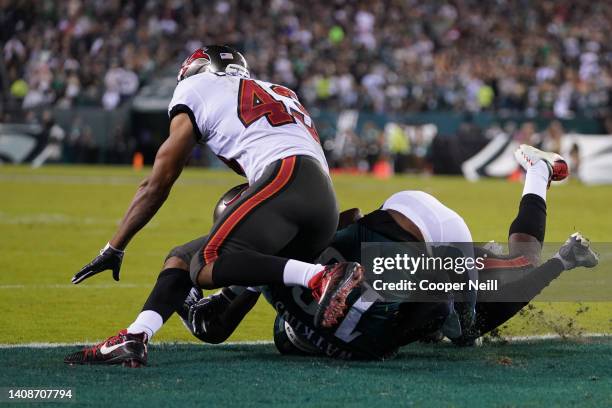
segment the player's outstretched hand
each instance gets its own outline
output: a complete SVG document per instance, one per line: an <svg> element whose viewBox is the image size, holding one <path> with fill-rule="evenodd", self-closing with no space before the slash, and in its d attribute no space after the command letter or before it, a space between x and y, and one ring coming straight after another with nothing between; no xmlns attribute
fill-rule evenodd
<svg viewBox="0 0 612 408"><path fill-rule="evenodd" d="M71 281L73 284L77 284L90 277L100 272L107 270L112 270L113 278L115 281L119 281L119 276L122 260L125 252L114 248L108 244L100 251L100 253L96 258L86 265L77 273L73 277Z"/></svg>

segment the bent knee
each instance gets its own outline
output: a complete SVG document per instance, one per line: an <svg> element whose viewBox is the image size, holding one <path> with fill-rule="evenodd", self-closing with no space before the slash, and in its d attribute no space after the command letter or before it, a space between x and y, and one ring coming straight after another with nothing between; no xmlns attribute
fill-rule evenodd
<svg viewBox="0 0 612 408"><path fill-rule="evenodd" d="M180 245L175 247L170 250L166 258L164 263L164 267L169 268L179 268L189 270L190 262L193 255L193 251L189 244Z"/></svg>
<svg viewBox="0 0 612 408"><path fill-rule="evenodd" d="M189 268L191 280L194 284L202 289L215 289L218 287L214 285L212 278L212 273L214 262L204 265L199 262L194 262L193 259Z"/></svg>
<svg viewBox="0 0 612 408"><path fill-rule="evenodd" d="M182 259L181 257L177 256L173 256L169 254L164 263L163 269L173 268L177 268L180 269L189 270L189 264Z"/></svg>

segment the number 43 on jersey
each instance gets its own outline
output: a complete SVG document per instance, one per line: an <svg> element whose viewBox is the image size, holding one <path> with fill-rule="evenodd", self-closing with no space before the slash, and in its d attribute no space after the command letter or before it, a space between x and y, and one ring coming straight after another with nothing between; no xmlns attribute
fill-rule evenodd
<svg viewBox="0 0 612 408"><path fill-rule="evenodd" d="M319 137L314 124L310 116L304 107L300 103L295 93L291 90L285 87L278 85L273 85L271 88L273 92L282 97L290 98L297 109L288 106L284 103L274 98L271 94L252 79L241 79L238 98L238 116L246 128L262 117L265 117L271 126L281 126L299 121L316 141L319 142Z"/></svg>

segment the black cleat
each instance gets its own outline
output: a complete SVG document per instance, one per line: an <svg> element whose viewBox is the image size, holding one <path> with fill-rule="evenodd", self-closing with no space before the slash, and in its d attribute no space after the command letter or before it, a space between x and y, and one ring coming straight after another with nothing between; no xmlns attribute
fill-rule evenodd
<svg viewBox="0 0 612 408"><path fill-rule="evenodd" d="M147 364L147 336L145 333L131 334L124 329L116 335L109 338L103 342L90 347L86 347L80 351L68 355L64 358L64 362L71 365L80 364L94 364L121 365L134 368Z"/></svg>
<svg viewBox="0 0 612 408"><path fill-rule="evenodd" d="M318 301L318 305L314 320L314 326L318 328L332 328L339 324L345 314L347 307L346 300L350 292L355 288L361 284L364 278L364 272L363 268L359 263L351 262L342 262L333 265L327 266L312 278L309 283L314 299Z"/></svg>

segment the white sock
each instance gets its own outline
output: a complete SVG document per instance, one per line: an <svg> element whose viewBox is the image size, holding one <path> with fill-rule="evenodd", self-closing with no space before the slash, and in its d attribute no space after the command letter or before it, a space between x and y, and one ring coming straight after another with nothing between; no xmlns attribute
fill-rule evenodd
<svg viewBox="0 0 612 408"><path fill-rule="evenodd" d="M285 285L289 286L293 285L297 285L305 287L308 287L308 283L312 277L323 269L323 266L319 264L312 264L294 260L289 260L284 269L283 280Z"/></svg>
<svg viewBox="0 0 612 408"><path fill-rule="evenodd" d="M550 171L546 163L542 160L527 169L524 187L522 195L531 194L536 194L546 201L546 195Z"/></svg>
<svg viewBox="0 0 612 408"><path fill-rule="evenodd" d="M127 328L127 332L134 334L143 332L147 334L148 339L151 339L156 332L162 327L163 323L163 319L160 314L154 311L150 310L146 310L141 312L133 323Z"/></svg>

